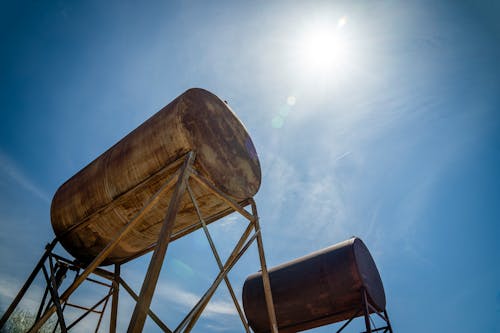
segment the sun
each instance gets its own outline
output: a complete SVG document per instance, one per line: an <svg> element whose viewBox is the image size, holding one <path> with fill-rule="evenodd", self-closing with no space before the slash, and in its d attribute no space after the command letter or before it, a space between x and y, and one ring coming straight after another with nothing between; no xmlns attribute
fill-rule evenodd
<svg viewBox="0 0 500 333"><path fill-rule="evenodd" d="M336 22L327 22L317 23L306 28L303 33L299 38L299 56L302 64L305 69L314 72L329 72L333 70L340 70L344 67L349 65L349 55L350 51L349 42L343 30L347 23L347 17L344 16Z"/></svg>

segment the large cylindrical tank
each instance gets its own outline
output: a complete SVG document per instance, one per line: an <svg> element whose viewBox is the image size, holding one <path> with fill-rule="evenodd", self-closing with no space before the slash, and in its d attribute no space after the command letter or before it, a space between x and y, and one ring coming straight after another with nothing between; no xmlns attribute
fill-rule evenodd
<svg viewBox="0 0 500 333"><path fill-rule="evenodd" d="M195 169L226 194L238 202L250 198L259 190L261 178L260 166L254 146L245 128L226 103L210 92L198 88L188 90L158 112L63 184L54 195L51 207L51 222L56 235L67 251L83 263L92 260L175 172L184 156L190 151L196 152ZM104 265L119 262L140 252L157 241L159 231L173 190L170 190L151 211L144 216L141 223L126 236L105 261ZM225 203L191 180L191 186L204 218L211 221L216 219L229 208ZM173 230L174 234L191 228L199 221L188 195L184 194Z"/></svg>
<svg viewBox="0 0 500 333"><path fill-rule="evenodd" d="M350 239L284 264L275 267L269 270L269 274L278 325L280 333L295 332L350 319L362 306L362 287L366 290L369 302L381 311L385 309L386 302L384 290L380 276L373 259L364 243L357 237ZM243 304L245 313L250 325L256 333L269 332L269 325L261 272L248 276L244 284L243 291Z"/></svg>

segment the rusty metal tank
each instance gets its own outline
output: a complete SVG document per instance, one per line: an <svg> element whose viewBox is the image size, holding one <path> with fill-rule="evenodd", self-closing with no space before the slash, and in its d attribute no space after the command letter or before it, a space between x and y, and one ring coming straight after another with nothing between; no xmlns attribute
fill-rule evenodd
<svg viewBox="0 0 500 333"><path fill-rule="evenodd" d="M244 126L224 101L206 90L196 88L186 91L65 182L54 195L51 207L51 221L55 233L66 250L81 262L90 262L154 194L175 172L189 150L196 153L194 168L227 195L239 202L254 196L260 186L261 174L259 161L252 141ZM150 212L144 216L139 226L132 230L102 264L118 263L140 253L156 242L172 192L171 189ZM232 211L225 203L194 182L189 182L207 224L212 222ZM184 194L171 238L197 230L198 218L188 195Z"/></svg>
<svg viewBox="0 0 500 333"><path fill-rule="evenodd" d="M279 330L282 333L300 331L349 319L362 307L362 287L366 290L369 302L379 311L383 311L386 305L385 294L381 279L374 261L365 245L361 239L355 237L350 239L270 269L269 274ZM245 314L252 329L257 333L269 332L269 323L266 309L261 272L248 276L244 284L242 297Z"/></svg>

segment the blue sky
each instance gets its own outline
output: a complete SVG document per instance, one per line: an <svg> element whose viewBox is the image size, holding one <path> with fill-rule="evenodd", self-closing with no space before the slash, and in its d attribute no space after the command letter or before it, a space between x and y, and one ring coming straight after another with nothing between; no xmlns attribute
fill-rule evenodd
<svg viewBox="0 0 500 333"><path fill-rule="evenodd" d="M397 332L494 332L500 330L500 245L500 114L500 7L493 1L344 1L165 2L153 1L141 5L131 2L4 2L0 4L1 65L0 182L0 306L4 308L29 273L46 243L53 238L49 215L51 197L60 184L189 87L203 87L226 99L249 130L259 154L263 173L262 186L257 196L268 262L270 267L356 235L364 240L378 265L386 291L388 310ZM152 308L174 328L218 271L201 231L171 244ZM241 325L223 285L195 330L199 332L241 331ZM210 226L217 246L226 256L242 227L243 220L234 216ZM259 269L254 248L229 276L239 294L245 277ZM311 42L323 33L335 40L334 56L319 59ZM149 257L124 267L124 275L138 291ZM133 305L123 296L122 328ZM80 296L90 298L99 291L90 290ZM331 326L314 330L329 333ZM148 321L147 332L157 329Z"/></svg>

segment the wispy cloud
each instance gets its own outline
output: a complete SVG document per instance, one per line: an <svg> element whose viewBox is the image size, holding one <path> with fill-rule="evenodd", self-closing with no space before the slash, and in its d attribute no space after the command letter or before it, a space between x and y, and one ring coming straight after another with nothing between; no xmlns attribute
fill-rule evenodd
<svg viewBox="0 0 500 333"><path fill-rule="evenodd" d="M10 178L24 189L45 202L50 203L50 196L46 192L41 189L27 176L26 176L10 157L5 154L4 152L0 151L0 172Z"/></svg>
<svg viewBox="0 0 500 333"><path fill-rule="evenodd" d="M0 275L0 305L5 308L10 305L12 301L16 296L20 289L24 281L19 281L15 279L10 276ZM40 287L35 284L33 284L25 296L17 307L31 312L38 307L41 296L43 291Z"/></svg>
<svg viewBox="0 0 500 333"><path fill-rule="evenodd" d="M345 212L346 206L342 197L341 190L341 186L331 177L328 176L323 179L304 184L304 188L307 195L302 203L298 220L301 224L304 221L309 221L308 225L315 230L315 234L310 236L314 239L318 239L320 235L329 236L341 234L345 234L345 221L346 223Z"/></svg>
<svg viewBox="0 0 500 333"><path fill-rule="evenodd" d="M218 226L227 231L228 230L233 229L234 226L235 228L236 223L240 218L241 217L237 214L232 214L222 219L218 222Z"/></svg>
<svg viewBox="0 0 500 333"><path fill-rule="evenodd" d="M282 214L289 214L286 223L288 227L284 230L291 230L292 234L298 234L309 240L314 239L327 238L333 234L342 233L344 228L346 208L342 194L342 185L331 175L325 175L319 178L303 175L290 163L284 159L276 157L267 175L268 182L272 186L266 190L272 193L268 202L273 209L268 213L272 215L266 217L271 220L284 220ZM345 158L350 154L345 152L341 158ZM295 205L290 206L293 201ZM340 159L335 157L335 161Z"/></svg>
<svg viewBox="0 0 500 333"><path fill-rule="evenodd" d="M167 301L175 303L179 305L191 308L198 302L201 296L189 291L184 290L182 287L173 285L168 283L164 283L157 286L157 296ZM236 316L237 312L233 303L229 301L216 299L212 299L203 312L207 317L228 316Z"/></svg>
<svg viewBox="0 0 500 333"><path fill-rule="evenodd" d="M212 331L222 332L233 331L234 329L234 327L226 326L212 324L209 324L205 325L206 328Z"/></svg>

